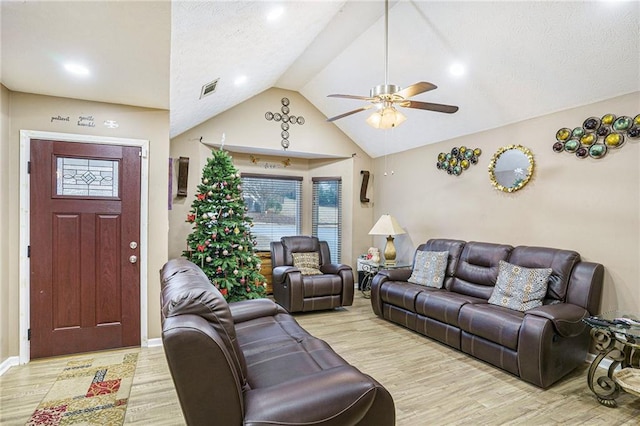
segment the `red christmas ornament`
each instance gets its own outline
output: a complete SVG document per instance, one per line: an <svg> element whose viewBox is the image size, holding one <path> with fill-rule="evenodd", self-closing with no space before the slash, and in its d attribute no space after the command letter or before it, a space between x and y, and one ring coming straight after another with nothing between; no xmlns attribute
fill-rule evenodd
<svg viewBox="0 0 640 426"><path fill-rule="evenodd" d="M221 273L222 271L222 269L219 265L216 271L218 272L216 273Z"/></svg>
<svg viewBox="0 0 640 426"><path fill-rule="evenodd" d="M220 290L220 291L223 296L227 296L228 292L229 291L225 288L221 289Z"/></svg>
<svg viewBox="0 0 640 426"><path fill-rule="evenodd" d="M215 240L217 239L217 233L213 233L212 235L212 239Z"/></svg>
<svg viewBox="0 0 640 426"><path fill-rule="evenodd" d="M197 199L200 200L204 200L205 198L205 194L197 194Z"/></svg>
<svg viewBox="0 0 640 426"><path fill-rule="evenodd" d="M231 230L227 227L225 227L224 231L226 232L224 233L229 233L230 231Z"/></svg>
<svg viewBox="0 0 640 426"><path fill-rule="evenodd" d="M226 197L227 200L231 200L231 195L227 194Z"/></svg>
<svg viewBox="0 0 640 426"><path fill-rule="evenodd" d="M205 245L199 245L198 244L197 249L199 252L204 252L205 248Z"/></svg>
<svg viewBox="0 0 640 426"><path fill-rule="evenodd" d="M241 278L240 281L241 284L245 284L246 281L245 278Z"/></svg>
<svg viewBox="0 0 640 426"><path fill-rule="evenodd" d="M196 218L195 214L188 214L187 217L187 222L194 222L195 220L195 216Z"/></svg>

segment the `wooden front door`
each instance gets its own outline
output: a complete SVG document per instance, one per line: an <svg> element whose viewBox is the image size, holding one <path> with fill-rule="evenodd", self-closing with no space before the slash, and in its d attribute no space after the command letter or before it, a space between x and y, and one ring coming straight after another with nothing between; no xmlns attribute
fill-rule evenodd
<svg viewBox="0 0 640 426"><path fill-rule="evenodd" d="M31 358L35 358L129 346L140 345L140 269L139 265L141 156L139 147L39 140L31 139L30 151L30 346Z"/></svg>

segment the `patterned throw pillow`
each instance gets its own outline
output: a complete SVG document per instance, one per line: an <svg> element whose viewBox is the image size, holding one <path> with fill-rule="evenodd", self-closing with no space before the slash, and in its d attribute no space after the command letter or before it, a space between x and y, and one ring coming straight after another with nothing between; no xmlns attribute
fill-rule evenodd
<svg viewBox="0 0 640 426"><path fill-rule="evenodd" d="M292 253L293 262L293 266L298 268L302 275L317 275L322 273L319 269L319 254L316 252L302 252L300 253Z"/></svg>
<svg viewBox="0 0 640 426"><path fill-rule="evenodd" d="M427 251L417 251L413 270L411 276L408 281L413 283L436 288L443 288L444 277L448 259L448 251L439 252Z"/></svg>
<svg viewBox="0 0 640 426"><path fill-rule="evenodd" d="M553 269L549 268L531 269L508 263L501 260L499 263L499 272L496 284L488 303L523 312L541 305L547 291L548 281Z"/></svg>

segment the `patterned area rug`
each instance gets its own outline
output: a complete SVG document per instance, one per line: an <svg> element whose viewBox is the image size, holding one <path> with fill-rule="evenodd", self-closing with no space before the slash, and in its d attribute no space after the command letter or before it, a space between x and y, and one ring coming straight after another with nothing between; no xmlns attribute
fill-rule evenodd
<svg viewBox="0 0 640 426"><path fill-rule="evenodd" d="M45 397L26 424L27 426L36 425L102 425L119 426L123 424L130 392L138 357L138 352L132 353L97 354L96 356L79 359L69 362Z"/></svg>

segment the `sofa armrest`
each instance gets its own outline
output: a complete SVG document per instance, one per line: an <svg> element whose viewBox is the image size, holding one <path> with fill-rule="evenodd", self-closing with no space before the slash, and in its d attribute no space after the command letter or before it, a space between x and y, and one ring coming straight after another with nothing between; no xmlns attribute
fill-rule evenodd
<svg viewBox="0 0 640 426"><path fill-rule="evenodd" d="M320 267L321 272L324 274L333 274L337 275L341 271L351 271L352 269L349 265L343 264L337 264L333 263L331 264L325 264Z"/></svg>
<svg viewBox="0 0 640 426"><path fill-rule="evenodd" d="M382 300L380 296L380 291L383 284L388 281L394 281L407 282L411 275L412 269L401 268L399 269L384 269L379 271L373 278L371 282L371 290L370 297L372 308L375 314L380 317L383 317L382 306Z"/></svg>
<svg viewBox="0 0 640 426"><path fill-rule="evenodd" d="M377 419L375 424L393 425L395 421L395 410L393 401L387 390L369 376L365 375L352 366L345 365L296 378L280 384L264 388L251 389L245 393L245 410L244 425L289 424L362 424L363 419L369 419L368 412L375 409L383 419Z"/></svg>
<svg viewBox="0 0 640 426"><path fill-rule="evenodd" d="M280 266L272 269L272 275L273 283L278 283L280 284L285 282L287 275L292 272L300 272L298 268L291 266Z"/></svg>
<svg viewBox="0 0 640 426"><path fill-rule="evenodd" d="M589 316L589 312L585 309L579 306L567 303L558 303L556 304L545 305L526 311L525 315L535 315L550 320L553 325L556 332L563 337L572 337L577 336L584 332L587 326L582 320Z"/></svg>
<svg viewBox="0 0 640 426"><path fill-rule="evenodd" d="M412 273L412 269L406 268L401 268L397 269L383 269L377 273L388 277L388 280L393 281L406 281L410 278Z"/></svg>
<svg viewBox="0 0 640 426"><path fill-rule="evenodd" d="M239 323L266 316L273 316L282 313L286 313L286 310L269 299L264 298L262 299L257 299L247 300L229 303L229 307L234 323Z"/></svg>

